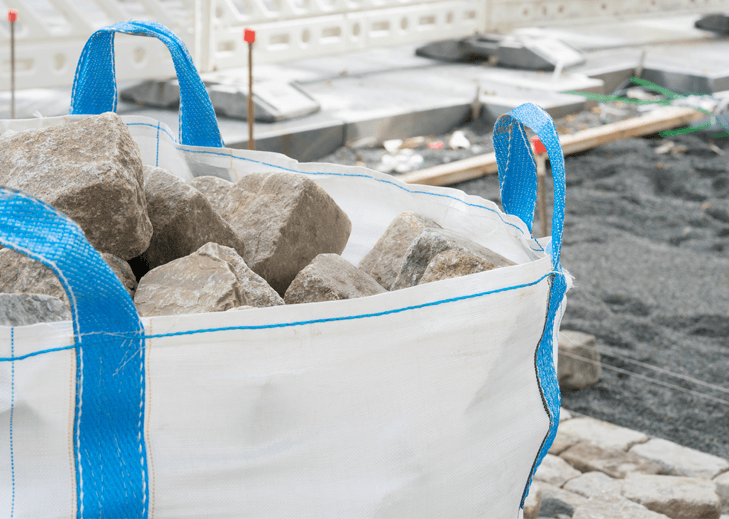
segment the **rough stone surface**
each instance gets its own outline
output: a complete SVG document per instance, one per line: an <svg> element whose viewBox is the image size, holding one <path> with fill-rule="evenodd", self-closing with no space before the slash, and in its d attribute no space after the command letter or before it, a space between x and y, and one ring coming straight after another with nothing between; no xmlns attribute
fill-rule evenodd
<svg viewBox="0 0 729 519"><path fill-rule="evenodd" d="M571 412L563 408L561 408L560 413L560 423L562 423L562 422L570 419L574 417L573 416Z"/></svg>
<svg viewBox="0 0 729 519"><path fill-rule="evenodd" d="M67 306L58 298L46 295L36 294L14 294L0 293L0 326L23 326L46 322L71 321L71 313Z"/></svg>
<svg viewBox="0 0 729 519"><path fill-rule="evenodd" d="M243 259L234 249L214 243L208 243L199 249L197 253L225 261L231 265L238 279L238 288L240 301L242 306L237 309L256 307L265 307L283 305L284 301L279 294L269 286L264 279L259 276L248 267Z"/></svg>
<svg viewBox="0 0 729 519"><path fill-rule="evenodd" d="M600 378L600 356L595 336L575 331L562 330L559 334L558 380L561 387L574 390L590 386L598 382Z"/></svg>
<svg viewBox="0 0 729 519"><path fill-rule="evenodd" d="M549 454L558 455L570 447L581 441L579 438L572 436L567 433L563 432L561 425L558 429L557 434L553 443L549 449Z"/></svg>
<svg viewBox="0 0 729 519"><path fill-rule="evenodd" d="M4 139L0 145L0 185L16 189L42 200L73 219L84 231L88 240L98 251L110 253L125 260L135 257L146 249L152 235L152 227L146 212L140 151L122 120L114 113L105 113L75 122L37 130L24 131L8 139Z"/></svg>
<svg viewBox="0 0 729 519"><path fill-rule="evenodd" d="M541 508L539 514L542 517L555 517L561 514L572 516L576 508L588 500L581 496L552 485L541 482L540 486L542 490L542 499Z"/></svg>
<svg viewBox="0 0 729 519"><path fill-rule="evenodd" d="M386 292L387 291L371 277L336 254L320 254L306 267L302 269L290 285L284 296L286 304L295 304L312 302L359 298Z"/></svg>
<svg viewBox="0 0 729 519"><path fill-rule="evenodd" d="M207 198L190 184L166 170L149 166L144 166L144 192L147 202L147 209L154 231L148 248L141 256L142 260L152 269L174 260L191 254L207 243L211 242L233 248L243 258L246 250L243 239L213 208Z"/></svg>
<svg viewBox="0 0 729 519"><path fill-rule="evenodd" d="M524 503L523 514L523 519L537 519L539 516L540 506L541 508L542 493L541 488L537 482L533 482Z"/></svg>
<svg viewBox="0 0 729 519"><path fill-rule="evenodd" d="M583 441L564 451L559 455L567 462L581 472L600 471L614 478L622 479L629 474L637 472L647 474L662 474L662 468L656 463L631 453L615 449L605 449L589 442Z"/></svg>
<svg viewBox="0 0 729 519"><path fill-rule="evenodd" d="M623 480L615 479L601 472L595 471L585 473L569 481L564 485L564 489L580 495L584 497L589 498L596 494L604 492L614 494L620 496Z"/></svg>
<svg viewBox="0 0 729 519"><path fill-rule="evenodd" d="M128 263L120 258L108 253L100 253L101 256L109 266L119 279L122 284L132 298L133 298L138 284L133 272Z"/></svg>
<svg viewBox="0 0 729 519"><path fill-rule="evenodd" d="M580 471L575 469L560 457L554 455L547 454L535 474L534 479L559 487L561 487L568 481L581 475Z"/></svg>
<svg viewBox="0 0 729 519"><path fill-rule="evenodd" d="M648 438L645 434L588 417L572 419L560 425L560 430L565 433L582 440L589 441L601 447L616 449L627 450L633 445L646 442Z"/></svg>
<svg viewBox="0 0 729 519"><path fill-rule="evenodd" d="M716 492L720 499L722 512L724 513L729 512L729 472L724 472L726 473L721 474L714 478L713 482L715 483L716 487Z"/></svg>
<svg viewBox="0 0 729 519"><path fill-rule="evenodd" d="M412 212L403 212L394 219L369 253L359 262L359 268L370 275L382 286L387 290L391 289L401 269L404 258L413 241L424 229L441 229L440 225L429 219Z"/></svg>
<svg viewBox="0 0 729 519"><path fill-rule="evenodd" d="M661 513L673 519L720 519L720 502L715 490L715 485L710 481L703 479L672 476L633 474L622 485L622 496L643 505L647 508L656 512Z"/></svg>
<svg viewBox="0 0 729 519"><path fill-rule="evenodd" d="M498 267L493 263L475 254L459 249L450 249L435 256L428 265L418 283L419 285L436 281L473 274L490 270Z"/></svg>
<svg viewBox="0 0 729 519"><path fill-rule="evenodd" d="M233 185L233 183L218 177L210 176L202 176L193 179L190 184L207 198L214 210L220 214L223 214L226 204L225 199Z"/></svg>
<svg viewBox="0 0 729 519"><path fill-rule="evenodd" d="M341 254L345 247L351 231L351 223L348 217L329 195L313 181L305 175L282 173L249 173L234 184L225 200L224 217L243 238L246 244L245 261L252 270L264 278L282 296L300 270L310 263L319 254L331 253Z"/></svg>
<svg viewBox="0 0 729 519"><path fill-rule="evenodd" d="M448 250L455 249L478 256L495 268L514 265L512 261L476 243L448 231L440 229L425 229L415 238L407 250L399 273L392 286L392 290L407 288L418 284L431 262L437 255Z"/></svg>
<svg viewBox="0 0 729 519"><path fill-rule="evenodd" d="M729 469L729 461L722 458L691 449L663 439L652 439L646 443L633 446L629 451L644 458L654 461L663 467L666 474L694 477L709 479Z"/></svg>
<svg viewBox="0 0 729 519"><path fill-rule="evenodd" d="M224 247L211 243L204 246L193 254L178 259L149 271L140 281L134 299L138 312L143 316L170 315L226 311L244 305L251 306L255 303L265 307L281 303L280 297L276 299L267 290L260 278L251 276L244 270L240 276L241 266L235 261L236 267L224 258L236 253L230 248L226 251Z"/></svg>
<svg viewBox="0 0 729 519"><path fill-rule="evenodd" d="M649 510L645 507L614 494L603 493L594 495L585 503L576 509L572 519L667 519L667 516Z"/></svg>

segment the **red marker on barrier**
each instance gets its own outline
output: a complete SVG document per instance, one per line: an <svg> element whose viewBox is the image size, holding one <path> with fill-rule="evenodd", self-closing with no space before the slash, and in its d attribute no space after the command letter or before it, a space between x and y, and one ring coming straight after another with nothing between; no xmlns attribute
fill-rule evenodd
<svg viewBox="0 0 729 519"><path fill-rule="evenodd" d="M254 31L245 27L243 40L248 43L248 61L249 83L249 89L247 99L247 116L249 133L248 146L248 150L255 150L255 142L253 134L254 121L255 119L253 97L252 59L253 53L253 44L255 41L255 31Z"/></svg>
<svg viewBox="0 0 729 519"><path fill-rule="evenodd" d="M10 27L10 52L11 84L11 98L10 115L11 119L15 119L15 24L17 20L17 11L12 9L8 9L7 17Z"/></svg>
<svg viewBox="0 0 729 519"><path fill-rule="evenodd" d="M547 149L538 137L534 136L531 140L535 158L537 172L538 188L538 203L541 226L542 237L548 236L546 197L546 187L545 183L546 171Z"/></svg>

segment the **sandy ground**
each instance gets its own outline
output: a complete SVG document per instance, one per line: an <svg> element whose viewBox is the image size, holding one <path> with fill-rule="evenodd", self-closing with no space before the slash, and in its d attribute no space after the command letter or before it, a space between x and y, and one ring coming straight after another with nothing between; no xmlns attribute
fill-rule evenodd
<svg viewBox="0 0 729 519"><path fill-rule="evenodd" d="M600 382L587 389L563 392L564 407L729 459L729 139L717 139L714 144L726 151L724 156L711 149L709 140L693 134L668 138L686 150L676 154L656 154L656 149L667 141L657 136L622 141L566 158L567 203L562 264L575 276L575 287L570 293L562 327L596 335L604 366ZM499 202L498 181L495 175L458 184L452 187ZM359 160L372 167L383 149L355 150L341 149L321 161L349 163ZM472 156L471 150L425 150L426 166ZM464 128L465 135L480 145L480 154L490 150L490 135L476 124ZM578 126L593 116L583 115L571 121Z"/></svg>

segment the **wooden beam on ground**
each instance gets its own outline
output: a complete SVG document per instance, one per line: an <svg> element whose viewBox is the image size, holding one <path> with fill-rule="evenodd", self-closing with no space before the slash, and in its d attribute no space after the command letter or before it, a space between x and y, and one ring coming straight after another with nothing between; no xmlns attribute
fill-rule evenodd
<svg viewBox="0 0 729 519"><path fill-rule="evenodd" d="M652 134L689 125L693 122L707 115L692 108L684 107L663 107L642 116L577 132L573 134L560 136L560 141L565 155L573 154L624 139ZM408 173L398 177L407 183L440 186L450 185L496 173L497 167L495 152Z"/></svg>

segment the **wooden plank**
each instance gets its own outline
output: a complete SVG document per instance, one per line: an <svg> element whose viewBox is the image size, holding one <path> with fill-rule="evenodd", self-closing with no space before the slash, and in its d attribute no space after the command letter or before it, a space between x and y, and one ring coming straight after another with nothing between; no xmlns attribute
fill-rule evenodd
<svg viewBox="0 0 729 519"><path fill-rule="evenodd" d="M651 134L689 125L693 122L707 115L692 108L684 107L664 107L651 112L646 115L581 131L574 134L560 136L560 141L565 155L576 153L597 147L614 141ZM440 186L445 186L496 173L497 167L495 153L490 153L450 163L408 173L398 177L406 183Z"/></svg>

